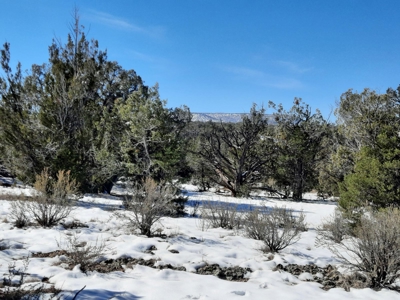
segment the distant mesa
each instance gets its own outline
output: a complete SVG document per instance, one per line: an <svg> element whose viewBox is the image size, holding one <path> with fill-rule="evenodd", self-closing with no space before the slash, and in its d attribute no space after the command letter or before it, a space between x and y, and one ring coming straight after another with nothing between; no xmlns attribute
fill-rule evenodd
<svg viewBox="0 0 400 300"><path fill-rule="evenodd" d="M242 117L249 114L245 113L192 113L192 121L195 122L206 122L210 121L214 122L233 123L238 123L242 121ZM270 114L266 114L266 119L267 117L270 124L275 124L275 122L272 115Z"/></svg>

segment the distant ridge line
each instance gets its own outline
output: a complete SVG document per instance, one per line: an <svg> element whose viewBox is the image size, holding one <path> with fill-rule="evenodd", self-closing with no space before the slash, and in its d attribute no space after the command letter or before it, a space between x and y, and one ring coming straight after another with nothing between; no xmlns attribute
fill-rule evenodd
<svg viewBox="0 0 400 300"><path fill-rule="evenodd" d="M238 123L242 121L242 117L246 115L249 115L249 113L192 113L192 121L195 122L206 122L210 121L214 122L233 123ZM274 123L273 119L271 114L265 114L266 117L271 124Z"/></svg>

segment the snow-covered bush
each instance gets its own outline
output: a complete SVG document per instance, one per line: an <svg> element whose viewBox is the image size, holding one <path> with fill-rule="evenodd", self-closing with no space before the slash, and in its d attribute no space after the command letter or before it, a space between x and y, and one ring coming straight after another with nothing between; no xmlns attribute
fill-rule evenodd
<svg viewBox="0 0 400 300"><path fill-rule="evenodd" d="M152 178L146 178L142 184L135 184L130 190L129 195L125 196L123 203L126 212L115 212L117 217L127 220L132 230L139 230L141 234L148 236L153 235L153 226L164 216L169 215L176 210L174 203L172 201L174 198L174 193L171 187L163 183L157 184Z"/></svg>
<svg viewBox="0 0 400 300"><path fill-rule="evenodd" d="M238 229L241 223L241 216L238 212L237 205L231 203L211 201L205 201L201 207L201 217L204 222L207 223L208 227L215 228Z"/></svg>
<svg viewBox="0 0 400 300"><path fill-rule="evenodd" d="M284 207L282 208L276 207L268 210L262 209L255 209L247 213L246 214L244 220L244 229L247 236L254 239L262 241L265 246L262 250L266 252L277 252L297 242L300 238L300 233L306 230L305 216L302 212L297 216L294 215L293 211Z"/></svg>

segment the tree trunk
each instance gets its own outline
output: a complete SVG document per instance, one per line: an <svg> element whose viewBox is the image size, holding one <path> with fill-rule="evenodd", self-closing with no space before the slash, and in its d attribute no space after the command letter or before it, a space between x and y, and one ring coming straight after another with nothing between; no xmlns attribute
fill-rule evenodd
<svg viewBox="0 0 400 300"><path fill-rule="evenodd" d="M303 173L303 165L301 161L298 161L295 166L295 176L293 184L293 200L297 201L301 201L304 188Z"/></svg>

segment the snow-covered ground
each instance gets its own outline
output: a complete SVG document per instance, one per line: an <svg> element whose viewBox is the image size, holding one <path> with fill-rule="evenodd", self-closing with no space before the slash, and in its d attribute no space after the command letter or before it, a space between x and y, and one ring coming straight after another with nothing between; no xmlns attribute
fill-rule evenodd
<svg viewBox="0 0 400 300"><path fill-rule="evenodd" d="M322 267L339 264L327 249L315 247L316 226L334 211L336 203L332 201L318 201L294 202L264 197L257 197L253 199L237 199L208 192L200 193L192 186L184 186L188 198L187 212L192 212L194 203L205 201L226 201L238 203L240 208L246 209L250 205L283 206L304 212L309 230L302 233L299 242L272 256L257 250L262 246L260 242L236 234L231 230L202 228L199 218L194 217L174 218L163 218L160 226L167 238L156 237L150 238L131 234L121 220L113 217L112 210L120 206L122 202L113 196L88 195L81 199L67 222L78 221L88 226L74 229L65 229L61 224L49 229L33 226L22 229L15 229L9 218L10 202L2 200L2 195L23 193L32 194L32 190L28 188L0 187L0 241L3 249L0 253L0 274L7 274L9 262L15 261L17 268L22 266L23 258L39 252L45 253L60 250L57 244L69 232L75 232L81 241L92 243L103 241L107 244L106 259L115 259L123 257L155 259L157 265L171 265L175 267L185 267L187 271L179 271L171 269L158 269L140 265L109 273L89 272L85 274L81 272L78 266L70 270L65 268L65 258L62 254L54 257L31 257L26 271L28 281L40 281L46 276L50 283L63 290L63 299L71 299L77 291L86 286L76 299L217 299L336 299L400 299L399 293L390 290L352 289L348 292L341 288L334 288L327 291L321 289L321 285L315 282L304 281L284 271L274 271L276 265L293 263L301 265L312 264ZM234 282L220 279L212 275L203 275L195 274L197 268L207 265L218 264L222 267L238 267L249 268L253 271L246 274L247 282ZM300 276L303 280L308 276Z"/></svg>

